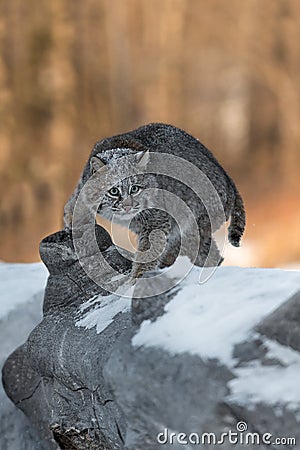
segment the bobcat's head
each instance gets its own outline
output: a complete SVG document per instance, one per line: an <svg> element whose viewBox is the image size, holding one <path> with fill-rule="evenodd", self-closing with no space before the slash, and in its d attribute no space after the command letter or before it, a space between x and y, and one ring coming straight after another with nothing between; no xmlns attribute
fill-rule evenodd
<svg viewBox="0 0 300 450"><path fill-rule="evenodd" d="M111 149L92 157L90 163L90 169L93 181L93 185L96 193L98 187L98 194L101 194L102 200L98 207L97 211L100 215L109 220L113 220L120 223L129 221L138 213L151 207L151 197L154 193L146 189L156 187L153 175L147 174L147 165L149 161L149 151L145 151L135 152L130 149ZM106 180L115 177L119 180L103 195L103 192L99 192L99 186L101 186L101 171L98 169L105 167ZM130 175L124 178L124 172L129 171ZM130 156L130 158L121 158L124 156Z"/></svg>

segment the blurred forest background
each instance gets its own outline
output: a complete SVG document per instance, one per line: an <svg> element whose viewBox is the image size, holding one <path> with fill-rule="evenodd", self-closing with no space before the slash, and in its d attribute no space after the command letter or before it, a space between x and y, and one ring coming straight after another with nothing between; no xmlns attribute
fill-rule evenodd
<svg viewBox="0 0 300 450"><path fill-rule="evenodd" d="M0 0L0 238L0 259L8 261L38 261L38 244L42 237L61 228L63 206L73 188L94 143L101 138L129 130L148 122L160 121L177 125L198 137L217 157L236 182L246 202L248 221L243 247L231 261L243 265L284 266L300 264L300 176L300 2L292 0L210 0L50 0Z"/></svg>

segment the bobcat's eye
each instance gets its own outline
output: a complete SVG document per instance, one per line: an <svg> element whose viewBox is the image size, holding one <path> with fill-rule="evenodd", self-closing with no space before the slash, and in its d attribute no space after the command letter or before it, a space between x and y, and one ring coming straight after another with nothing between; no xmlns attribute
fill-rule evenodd
<svg viewBox="0 0 300 450"><path fill-rule="evenodd" d="M140 186L136 185L132 185L130 188L130 192L128 193L132 194L136 194L141 190Z"/></svg>
<svg viewBox="0 0 300 450"><path fill-rule="evenodd" d="M108 191L108 195L112 196L113 197L118 197L120 193L119 189L117 187L113 187Z"/></svg>

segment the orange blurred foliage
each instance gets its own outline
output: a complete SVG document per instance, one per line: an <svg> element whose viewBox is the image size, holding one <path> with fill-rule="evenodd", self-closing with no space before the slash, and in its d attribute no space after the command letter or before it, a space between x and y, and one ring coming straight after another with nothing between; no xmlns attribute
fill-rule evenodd
<svg viewBox="0 0 300 450"><path fill-rule="evenodd" d="M247 0L243 2L222 0L192 2L188 0L88 0L84 2L67 0L39 1L3 0L0 4L0 230L0 258L9 261L30 261L38 259L38 243L42 237L61 228L63 206L71 192L94 142L101 138L123 132L152 121L171 123L185 129L203 141L215 154L236 182L246 200L248 223L244 247L251 248L251 259L246 255L238 260L241 265L253 264L267 266L282 265L300 261L299 223L300 109L300 3L292 0Z"/></svg>

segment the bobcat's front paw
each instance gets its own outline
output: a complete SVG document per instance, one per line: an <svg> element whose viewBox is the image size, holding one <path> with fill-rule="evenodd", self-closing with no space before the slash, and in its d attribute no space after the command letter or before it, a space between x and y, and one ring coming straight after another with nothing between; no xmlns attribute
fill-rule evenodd
<svg viewBox="0 0 300 450"><path fill-rule="evenodd" d="M134 263L132 266L131 274L131 279L135 279L140 278L148 271L152 271L158 269L158 262L156 261L148 264L142 263L144 264L138 263Z"/></svg>
<svg viewBox="0 0 300 450"><path fill-rule="evenodd" d="M133 264L132 269L130 275L131 279L134 279L141 278L147 269L145 269L144 265L140 264Z"/></svg>

